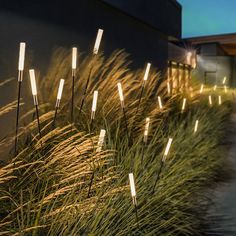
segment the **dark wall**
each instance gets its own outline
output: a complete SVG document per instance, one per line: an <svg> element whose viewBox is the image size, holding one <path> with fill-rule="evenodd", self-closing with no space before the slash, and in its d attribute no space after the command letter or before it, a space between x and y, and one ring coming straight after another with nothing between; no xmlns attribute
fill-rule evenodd
<svg viewBox="0 0 236 236"><path fill-rule="evenodd" d="M100 1L94 0L69 0L65 1L43 0L0 0L0 82L6 78L15 77L15 79L8 85L0 89L0 105L4 104L15 99L17 92L17 82L16 82L19 47L19 42L24 41L27 43L26 50L26 58L33 58L29 66L41 71L42 73L46 70L53 48L57 46L70 47L77 45L81 51L90 52L93 47L98 28L104 28L104 34L101 49L107 54L118 48L124 48L131 56L134 67L144 67L147 61L160 69L165 70L167 65L168 49L167 35L162 34L152 27L137 20ZM13 118L4 118L6 122L0 122L1 135L5 135L5 129L14 128L14 115ZM23 93L29 89L28 72L25 72Z"/></svg>
<svg viewBox="0 0 236 236"><path fill-rule="evenodd" d="M109 3L124 11L133 16L140 19L158 29L162 32L166 34L170 37L181 38L182 12L182 8L180 4L175 0L103 0Z"/></svg>

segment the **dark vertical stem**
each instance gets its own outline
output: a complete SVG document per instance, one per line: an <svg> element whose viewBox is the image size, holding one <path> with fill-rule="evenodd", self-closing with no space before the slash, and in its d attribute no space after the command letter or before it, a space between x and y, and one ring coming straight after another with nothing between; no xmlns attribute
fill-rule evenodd
<svg viewBox="0 0 236 236"><path fill-rule="evenodd" d="M21 90L22 81L20 81L22 80L18 81L18 93L17 106L16 121L15 137L15 148L14 152L16 156L17 155L18 149L17 144L18 146L18 136L19 120L20 106ZM20 73L19 76L21 76L21 72L18 73Z"/></svg>
<svg viewBox="0 0 236 236"><path fill-rule="evenodd" d="M128 140L128 145L131 146L132 145L131 138L129 135L128 123L127 120L125 107L124 106L122 107L123 113L125 124L126 132Z"/></svg>
<svg viewBox="0 0 236 236"><path fill-rule="evenodd" d="M72 83L71 98L71 122L73 125L74 121L74 92L75 78L75 74L73 71L72 76Z"/></svg>
<svg viewBox="0 0 236 236"><path fill-rule="evenodd" d="M38 126L38 130L40 138L42 138L41 133L40 122L39 118L39 114L38 105L35 105L36 113Z"/></svg>
<svg viewBox="0 0 236 236"><path fill-rule="evenodd" d="M140 106L144 91L145 87L145 82L143 82L141 89L140 95L139 98L138 105L136 111L134 119L135 117L136 119L136 116L138 113Z"/></svg>
<svg viewBox="0 0 236 236"><path fill-rule="evenodd" d="M56 107L55 110L54 117L52 125L53 128L55 128L57 115L58 111L58 107Z"/></svg>
<svg viewBox="0 0 236 236"><path fill-rule="evenodd" d="M139 222L138 213L137 204L135 204L134 206L135 208L135 210L136 222L139 229Z"/></svg>
<svg viewBox="0 0 236 236"><path fill-rule="evenodd" d="M154 184L152 193L154 194L157 183L160 178L160 176L164 163L162 159L161 161L160 168L158 172L157 177Z"/></svg>
<svg viewBox="0 0 236 236"><path fill-rule="evenodd" d="M142 149L141 163L143 166L144 154L147 144L144 142L143 142Z"/></svg>
<svg viewBox="0 0 236 236"><path fill-rule="evenodd" d="M93 129L93 127L94 119L91 119L90 124L89 132L92 133Z"/></svg>
<svg viewBox="0 0 236 236"><path fill-rule="evenodd" d="M90 196L90 194L93 182L95 173L93 172L95 171L93 171L90 181L88 193L87 197L89 198Z"/></svg>
<svg viewBox="0 0 236 236"><path fill-rule="evenodd" d="M87 91L90 79L92 71L92 67L91 65L88 77L86 83L82 99L79 111L79 115L81 112L86 98L87 92Z"/></svg>

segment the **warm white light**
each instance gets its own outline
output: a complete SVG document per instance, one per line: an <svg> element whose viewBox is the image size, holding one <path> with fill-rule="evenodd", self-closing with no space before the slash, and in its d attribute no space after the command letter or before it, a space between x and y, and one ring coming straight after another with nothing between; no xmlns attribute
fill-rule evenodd
<svg viewBox="0 0 236 236"><path fill-rule="evenodd" d="M35 96L37 95L37 89L36 84L35 73L34 69L30 69L29 72L30 76L30 80L31 84L32 95Z"/></svg>
<svg viewBox="0 0 236 236"><path fill-rule="evenodd" d="M165 161L170 149L173 139L171 138L169 138L167 145L165 149L164 156L163 157L163 161Z"/></svg>
<svg viewBox="0 0 236 236"><path fill-rule="evenodd" d="M72 49L72 69L75 70L77 66L77 49L78 48L74 47Z"/></svg>
<svg viewBox="0 0 236 236"><path fill-rule="evenodd" d="M23 42L21 42L20 45L19 56L19 60L18 69L19 71L23 71L24 69L25 52L25 50L26 44Z"/></svg>
<svg viewBox="0 0 236 236"><path fill-rule="evenodd" d="M218 97L218 104L221 105L222 103L222 99L220 94Z"/></svg>
<svg viewBox="0 0 236 236"><path fill-rule="evenodd" d="M106 133L106 130L102 129L101 129L98 140L98 145L97 152L100 152L102 148L104 141Z"/></svg>
<svg viewBox="0 0 236 236"><path fill-rule="evenodd" d="M96 54L98 53L102 37L103 33L103 30L101 29L99 29L97 35L97 36L94 47L93 53Z"/></svg>
<svg viewBox="0 0 236 236"><path fill-rule="evenodd" d="M200 121L196 120L194 129L194 133L196 133L198 129L198 126L199 122Z"/></svg>
<svg viewBox="0 0 236 236"><path fill-rule="evenodd" d="M147 81L150 69L151 65L151 63L147 63L146 70L144 76L144 81Z"/></svg>
<svg viewBox="0 0 236 236"><path fill-rule="evenodd" d="M163 108L161 98L159 95L158 98L159 108L162 109Z"/></svg>
<svg viewBox="0 0 236 236"><path fill-rule="evenodd" d="M216 91L217 87L217 85L214 85L214 91Z"/></svg>
<svg viewBox="0 0 236 236"><path fill-rule="evenodd" d="M118 86L118 90L121 103L125 102L124 101L123 92L122 88L121 83L118 83L117 86Z"/></svg>
<svg viewBox="0 0 236 236"><path fill-rule="evenodd" d="M92 110L94 113L96 110L97 105L98 91L94 91L93 97Z"/></svg>
<svg viewBox="0 0 236 236"><path fill-rule="evenodd" d="M187 55L187 64L191 64L192 52L188 52Z"/></svg>
<svg viewBox="0 0 236 236"><path fill-rule="evenodd" d="M226 75L223 79L222 85L223 84L225 84L227 79Z"/></svg>
<svg viewBox="0 0 236 236"><path fill-rule="evenodd" d="M167 91L169 95L171 91L170 87L170 84L168 80L167 85Z"/></svg>
<svg viewBox="0 0 236 236"><path fill-rule="evenodd" d="M227 87L228 86L224 85L224 92L227 93Z"/></svg>
<svg viewBox="0 0 236 236"><path fill-rule="evenodd" d="M59 87L58 88L57 99L60 100L61 100L63 90L64 84L64 79L60 79Z"/></svg>
<svg viewBox="0 0 236 236"><path fill-rule="evenodd" d="M204 85L205 84L201 84L200 90L200 94L203 93Z"/></svg>
<svg viewBox="0 0 236 236"><path fill-rule="evenodd" d="M186 110L185 109L186 103L186 98L184 98L183 101L182 107L182 111Z"/></svg>
<svg viewBox="0 0 236 236"><path fill-rule="evenodd" d="M136 192L134 178L133 173L129 173L129 179L130 185L131 195L133 200L133 204L136 205L137 204L136 199Z"/></svg>
<svg viewBox="0 0 236 236"><path fill-rule="evenodd" d="M209 100L209 104L212 105L212 99L211 95L209 95L208 100Z"/></svg>
<svg viewBox="0 0 236 236"><path fill-rule="evenodd" d="M147 140L148 134L150 122L150 118L146 118L145 128L144 133L144 141L146 144Z"/></svg>

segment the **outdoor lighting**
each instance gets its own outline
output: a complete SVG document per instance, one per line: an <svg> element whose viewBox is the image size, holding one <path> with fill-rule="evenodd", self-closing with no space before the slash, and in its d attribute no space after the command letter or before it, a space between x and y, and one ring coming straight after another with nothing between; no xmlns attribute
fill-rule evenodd
<svg viewBox="0 0 236 236"><path fill-rule="evenodd" d="M134 205L137 206L136 193L135 185L133 173L129 173L129 179L131 194L133 202Z"/></svg>
<svg viewBox="0 0 236 236"><path fill-rule="evenodd" d="M144 76L143 80L144 78L144 81L147 81L150 69L151 65L151 63L147 63L146 70Z"/></svg>
<svg viewBox="0 0 236 236"><path fill-rule="evenodd" d="M222 103L222 99L220 94L218 97L218 104L221 105Z"/></svg>
<svg viewBox="0 0 236 236"><path fill-rule="evenodd" d="M16 121L15 134L15 155L17 154L17 150L18 136L19 118L20 110L20 106L21 90L21 86L23 78L24 63L25 57L25 50L26 44L23 42L20 43L19 53L18 70L18 88L17 105Z"/></svg>
<svg viewBox="0 0 236 236"><path fill-rule="evenodd" d="M192 52L187 52L187 64L191 65Z"/></svg>
<svg viewBox="0 0 236 236"><path fill-rule="evenodd" d="M194 133L196 133L198 129L199 120L196 120L194 128Z"/></svg>
<svg viewBox="0 0 236 236"><path fill-rule="evenodd" d="M167 83L167 91L169 95L171 93L170 84L168 80Z"/></svg>
<svg viewBox="0 0 236 236"><path fill-rule="evenodd" d="M162 111L163 106L162 105L161 97L159 95L158 98L159 107Z"/></svg>
<svg viewBox="0 0 236 236"><path fill-rule="evenodd" d="M210 107L212 104L212 96L210 94L208 98L209 102Z"/></svg>
<svg viewBox="0 0 236 236"><path fill-rule="evenodd" d="M164 163L166 161L166 157L167 157L172 143L173 139L171 138L169 138L167 145L165 149L165 150L162 160Z"/></svg>
<svg viewBox="0 0 236 236"><path fill-rule="evenodd" d="M214 86L213 90L216 91L217 87L217 85L214 85Z"/></svg>
<svg viewBox="0 0 236 236"><path fill-rule="evenodd" d="M203 93L204 85L205 84L201 84L200 90L200 94Z"/></svg>
<svg viewBox="0 0 236 236"><path fill-rule="evenodd" d="M144 133L144 143L146 144L147 143L149 128L150 122L150 118L146 118L145 128Z"/></svg>
<svg viewBox="0 0 236 236"><path fill-rule="evenodd" d="M64 79L60 79L60 81L57 94L57 98L55 107L55 111L54 118L52 124L53 129L55 126L57 114L60 104L60 103L62 96L63 89L64 85Z"/></svg>
<svg viewBox="0 0 236 236"><path fill-rule="evenodd" d="M95 114L97 105L98 93L98 91L94 91L93 97L92 108L91 119L93 120L95 118Z"/></svg>
<svg viewBox="0 0 236 236"><path fill-rule="evenodd" d="M59 107L62 96L63 89L64 85L64 81L66 80L62 79L61 79L59 84L57 96L56 107Z"/></svg>
<svg viewBox="0 0 236 236"><path fill-rule="evenodd" d="M72 71L75 70L76 70L77 66L77 49L78 48L74 47L72 49Z"/></svg>
<svg viewBox="0 0 236 236"><path fill-rule="evenodd" d="M222 84L224 85L226 82L227 78L226 75L223 79Z"/></svg>
<svg viewBox="0 0 236 236"><path fill-rule="evenodd" d="M122 87L120 82L119 84L118 82L117 87L118 85L118 90L121 104L122 108L124 107L124 99Z"/></svg>
<svg viewBox="0 0 236 236"><path fill-rule="evenodd" d="M23 71L24 69L25 53L25 51L26 43L22 42L20 43L19 56L18 69L19 71ZM22 77L17 79L19 80L17 81L22 81Z"/></svg>
<svg viewBox="0 0 236 236"><path fill-rule="evenodd" d="M29 71L31 86L32 93L34 101L34 105L38 105L37 92L36 82L35 77L35 73L34 69L30 69Z"/></svg>
<svg viewBox="0 0 236 236"><path fill-rule="evenodd" d="M224 92L227 93L227 87L228 86L224 85Z"/></svg>
<svg viewBox="0 0 236 236"><path fill-rule="evenodd" d="M96 151L99 152L101 151L104 141L106 133L106 130L102 129L101 129L98 140L98 144L97 145L98 147Z"/></svg>
<svg viewBox="0 0 236 236"><path fill-rule="evenodd" d="M37 88L36 84L35 73L34 69L30 69L29 71L31 86L32 93L35 107L37 119L38 125L38 130L40 138L42 137L41 135L41 131L39 117L38 103L37 92Z"/></svg>
<svg viewBox="0 0 236 236"><path fill-rule="evenodd" d="M94 47L93 54L98 54L99 49L103 33L103 30L101 29L99 29L97 35L97 36Z"/></svg>
<svg viewBox="0 0 236 236"><path fill-rule="evenodd" d="M185 109L186 103L186 98L183 99L182 107L182 111L186 110Z"/></svg>

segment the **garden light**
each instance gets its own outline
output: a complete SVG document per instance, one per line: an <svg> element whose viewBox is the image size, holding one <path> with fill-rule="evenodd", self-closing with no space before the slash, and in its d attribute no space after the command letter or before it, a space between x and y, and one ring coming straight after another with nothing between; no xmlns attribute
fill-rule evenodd
<svg viewBox="0 0 236 236"><path fill-rule="evenodd" d="M186 98L183 99L182 107L182 111L184 111L186 106Z"/></svg>
<svg viewBox="0 0 236 236"><path fill-rule="evenodd" d="M146 70L144 76L144 81L147 81L150 69L151 65L150 63L147 63Z"/></svg>
<svg viewBox="0 0 236 236"><path fill-rule="evenodd" d="M99 49L103 33L103 30L101 29L99 29L97 33L97 35L95 43L93 52L94 54L98 54Z"/></svg>
<svg viewBox="0 0 236 236"><path fill-rule="evenodd" d="M163 108L162 103L161 97L159 95L158 98L159 108L162 109Z"/></svg>
<svg viewBox="0 0 236 236"><path fill-rule="evenodd" d="M95 118L95 114L97 105L98 93L98 91L94 91L93 97L92 108L91 119L93 120Z"/></svg>
<svg viewBox="0 0 236 236"><path fill-rule="evenodd" d="M102 129L101 128L98 140L98 144L96 145L98 145L97 152L100 152L102 148L104 141L106 133L106 130Z"/></svg>
<svg viewBox="0 0 236 236"><path fill-rule="evenodd" d="M149 128L150 122L150 118L146 118L145 128L144 133L144 143L146 144L147 143Z"/></svg>
<svg viewBox="0 0 236 236"><path fill-rule="evenodd" d="M198 129L199 120L196 120L195 123L194 129L194 133L196 133Z"/></svg>

